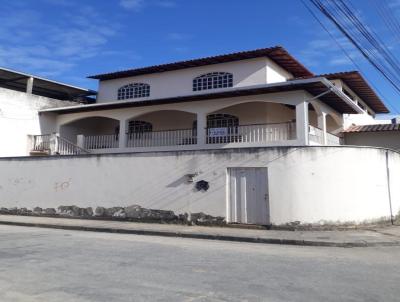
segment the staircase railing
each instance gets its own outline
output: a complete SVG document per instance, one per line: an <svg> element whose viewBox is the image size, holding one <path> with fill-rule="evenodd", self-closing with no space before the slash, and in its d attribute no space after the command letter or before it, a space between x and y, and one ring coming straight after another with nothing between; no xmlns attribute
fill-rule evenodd
<svg viewBox="0 0 400 302"><path fill-rule="evenodd" d="M64 138L57 135L56 134L55 154L64 155L74 155L83 154L87 154L91 153L89 151L78 146L72 142Z"/></svg>
<svg viewBox="0 0 400 302"><path fill-rule="evenodd" d="M32 140L31 155L34 151L36 155L37 154L42 152L48 155L70 155L89 154L89 151L64 138L59 136L59 134L53 133L54 134L38 135L32 135Z"/></svg>

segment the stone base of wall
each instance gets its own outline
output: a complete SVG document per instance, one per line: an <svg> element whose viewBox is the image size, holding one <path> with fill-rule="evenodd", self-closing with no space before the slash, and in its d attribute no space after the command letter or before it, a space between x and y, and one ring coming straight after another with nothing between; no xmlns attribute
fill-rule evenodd
<svg viewBox="0 0 400 302"><path fill-rule="evenodd" d="M214 216L209 215L202 212L196 213L186 213L177 215L173 211L152 209L144 208L138 205L134 205L126 207L113 207L109 208L103 207L96 207L94 211L92 207L82 208L74 205L72 206L59 206L57 209L53 208L44 208L36 207L32 209L15 207L11 208L0 208L0 214L12 215L31 216L56 217L75 218L112 220L125 221L140 222L169 223L191 225L217 225L219 226L226 225L226 221L224 217Z"/></svg>

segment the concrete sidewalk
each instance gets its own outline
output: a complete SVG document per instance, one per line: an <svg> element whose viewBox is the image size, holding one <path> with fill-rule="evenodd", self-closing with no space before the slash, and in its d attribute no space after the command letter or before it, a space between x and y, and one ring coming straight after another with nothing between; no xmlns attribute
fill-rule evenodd
<svg viewBox="0 0 400 302"><path fill-rule="evenodd" d="M400 226L392 226L368 229L337 231L292 231L249 229L226 227L189 226L183 225L127 222L98 220L39 217L8 215L0 215L0 224L63 229L102 232L175 237L202 239L260 243L315 246L350 247L389 246L400 245Z"/></svg>

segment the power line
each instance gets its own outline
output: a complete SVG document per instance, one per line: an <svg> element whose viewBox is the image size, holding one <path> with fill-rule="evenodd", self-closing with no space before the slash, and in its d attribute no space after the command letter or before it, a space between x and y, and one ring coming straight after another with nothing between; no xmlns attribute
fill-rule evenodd
<svg viewBox="0 0 400 302"><path fill-rule="evenodd" d="M306 3L305 0L301 0L301 1L307 10L320 25L330 37L337 45L349 60L360 72L370 83L374 90L376 90L379 95L385 99L384 95L373 83L373 81L370 81L368 76L363 72L361 67L359 66L346 49L342 45L335 36L313 11ZM398 114L400 114L400 112L395 106L388 102L387 102L390 107L394 111Z"/></svg>
<svg viewBox="0 0 400 302"><path fill-rule="evenodd" d="M390 83L394 87L399 94L400 92L400 65L397 59L379 37L373 31L368 29L353 12L354 8L350 10L351 1L348 6L343 0L331 1L309 0L316 8L328 18L349 41L359 50L363 57L379 71Z"/></svg>

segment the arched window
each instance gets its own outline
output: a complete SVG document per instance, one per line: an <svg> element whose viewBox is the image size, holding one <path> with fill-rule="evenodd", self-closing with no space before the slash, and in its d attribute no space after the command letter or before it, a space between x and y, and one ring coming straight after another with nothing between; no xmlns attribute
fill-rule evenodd
<svg viewBox="0 0 400 302"><path fill-rule="evenodd" d="M150 95L150 86L149 84L141 83L133 83L120 87L118 90L118 100L130 99L134 98L149 97Z"/></svg>
<svg viewBox="0 0 400 302"><path fill-rule="evenodd" d="M198 91L211 89L222 88L232 87L233 85L233 76L231 73L223 72L214 72L212 73L208 73L197 77L193 79L193 91Z"/></svg>
<svg viewBox="0 0 400 302"><path fill-rule="evenodd" d="M139 134L147 132L152 132L152 124L148 122L144 121L137 120L133 120L128 122L128 133L139 133Z"/></svg>
<svg viewBox="0 0 400 302"><path fill-rule="evenodd" d="M207 116L207 128L227 128L236 127L239 125L239 121L238 117L228 114L211 114Z"/></svg>

